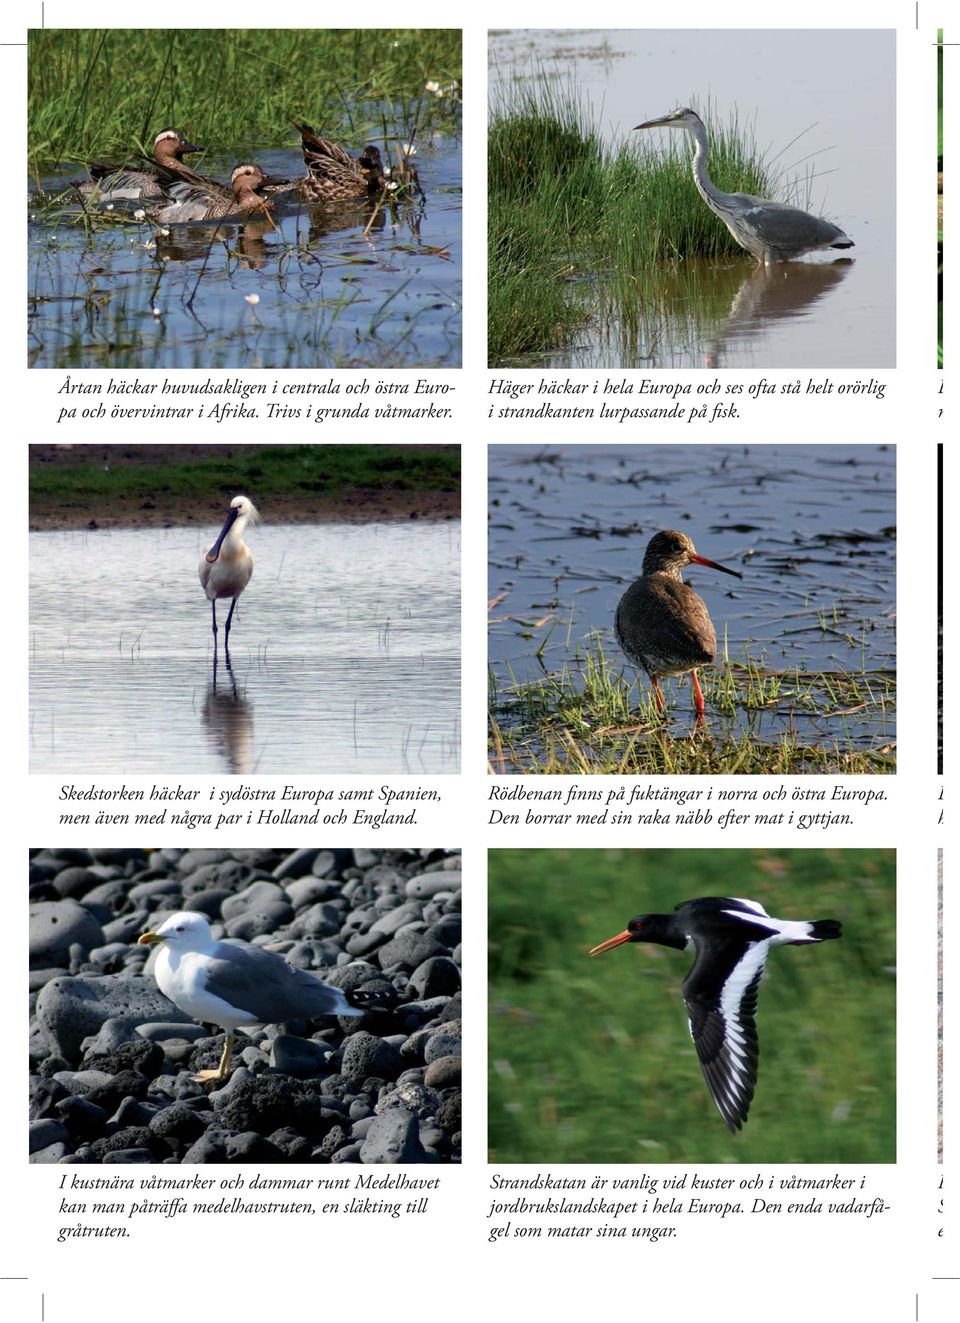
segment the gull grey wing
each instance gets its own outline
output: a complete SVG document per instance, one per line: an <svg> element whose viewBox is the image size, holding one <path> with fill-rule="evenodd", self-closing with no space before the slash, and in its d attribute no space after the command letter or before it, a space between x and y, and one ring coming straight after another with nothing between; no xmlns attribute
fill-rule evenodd
<svg viewBox="0 0 960 1323"><path fill-rule="evenodd" d="M329 986L308 972L294 967L279 955L255 946L244 947L218 942L215 957L210 963L206 983L207 991L233 1005L245 1009L264 1025L295 1019L311 1019L323 1015L359 1013L346 1002L342 990ZM229 951L228 959L221 956L222 951Z"/></svg>

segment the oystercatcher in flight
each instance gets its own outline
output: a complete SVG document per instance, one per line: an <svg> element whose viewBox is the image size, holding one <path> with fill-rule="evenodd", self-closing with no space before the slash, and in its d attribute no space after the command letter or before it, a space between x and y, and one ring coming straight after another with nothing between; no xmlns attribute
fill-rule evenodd
<svg viewBox="0 0 960 1323"><path fill-rule="evenodd" d="M707 897L680 903L672 915L653 914L634 917L624 931L590 950L592 957L629 942L652 942L682 950L693 947L696 959L682 986L692 1036L708 1087L729 1129L734 1133L745 1124L757 1081L758 1043L755 1019L758 989L769 950L774 945L818 942L841 937L841 923L835 920L793 921L771 918L758 902L740 898Z"/></svg>

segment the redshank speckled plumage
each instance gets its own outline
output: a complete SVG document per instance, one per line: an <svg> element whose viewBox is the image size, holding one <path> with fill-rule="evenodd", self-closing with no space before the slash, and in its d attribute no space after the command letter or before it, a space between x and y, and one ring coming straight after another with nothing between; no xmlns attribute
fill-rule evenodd
<svg viewBox="0 0 960 1323"><path fill-rule="evenodd" d="M697 674L698 666L713 664L716 656L716 634L704 600L681 577L681 571L689 564L698 564L741 578L741 573L699 555L689 537L676 529L656 533L646 548L641 575L620 598L615 615L615 630L618 643L631 663L643 669L650 678L660 712L665 708L659 684L659 676L692 673L698 725L705 720L705 705Z"/></svg>

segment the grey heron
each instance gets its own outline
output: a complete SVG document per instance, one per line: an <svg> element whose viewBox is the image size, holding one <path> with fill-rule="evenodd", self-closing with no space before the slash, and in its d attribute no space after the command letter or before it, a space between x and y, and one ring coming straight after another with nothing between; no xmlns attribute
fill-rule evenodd
<svg viewBox="0 0 960 1323"><path fill-rule="evenodd" d="M684 129L692 136L695 146L692 167L695 186L706 203L722 221L737 242L764 264L782 262L819 249L846 249L854 246L853 241L838 227L826 220L789 205L740 193L726 193L716 188L706 169L709 151L706 125L691 108L679 108L666 115L635 126L635 130L663 127Z"/></svg>

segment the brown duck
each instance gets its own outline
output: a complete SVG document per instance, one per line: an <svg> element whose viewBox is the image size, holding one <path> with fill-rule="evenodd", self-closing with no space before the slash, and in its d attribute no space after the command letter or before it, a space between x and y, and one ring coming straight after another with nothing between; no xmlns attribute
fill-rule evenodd
<svg viewBox="0 0 960 1323"><path fill-rule="evenodd" d="M253 163L242 163L232 171L230 187L195 175L190 180L173 184L168 191L168 200L161 205L148 209L147 213L152 220L164 224L176 224L237 216L268 215L271 205L270 199L262 194L276 182Z"/></svg>
<svg viewBox="0 0 960 1323"><path fill-rule="evenodd" d="M169 186L178 180L193 177L183 160L184 155L204 150L188 142L180 131L168 128L155 137L153 152L153 164L138 168L122 167L93 163L87 166L91 178L77 185L78 192L85 198L101 205L124 201L159 199L164 197Z"/></svg>
<svg viewBox="0 0 960 1323"><path fill-rule="evenodd" d="M704 601L693 589L682 581L681 572L691 562L740 577L740 573L697 554L693 542L682 532L669 530L656 533L646 548L641 575L620 598L615 615L615 630L618 643L631 663L643 669L650 677L660 713L664 712L664 702L658 681L660 676L692 674L698 725L704 723L705 705L695 668L714 663L716 655L716 634Z"/></svg>
<svg viewBox="0 0 960 1323"><path fill-rule="evenodd" d="M332 202L378 196L386 186L380 152L374 145L368 145L356 160L345 149L330 141L322 138L305 122L293 121L300 134L303 158L307 169L306 176L290 184L289 190L309 202Z"/></svg>

